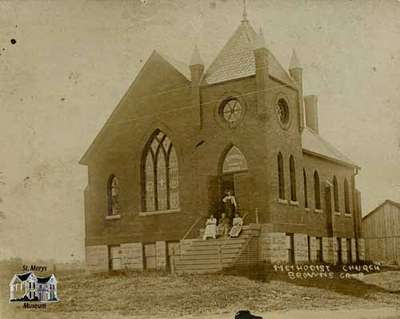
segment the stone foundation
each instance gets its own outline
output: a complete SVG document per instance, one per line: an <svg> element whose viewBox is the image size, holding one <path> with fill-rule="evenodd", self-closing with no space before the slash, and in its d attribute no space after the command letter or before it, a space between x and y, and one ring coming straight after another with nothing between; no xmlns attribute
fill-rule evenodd
<svg viewBox="0 0 400 319"><path fill-rule="evenodd" d="M295 262L298 263L305 263L309 262L308 257L308 250L307 235L305 234L294 234L294 238L295 256Z"/></svg>
<svg viewBox="0 0 400 319"><path fill-rule="evenodd" d="M122 268L131 270L135 270L142 271L143 269L143 247L142 243L128 243L124 244L121 244L121 259Z"/></svg>
<svg viewBox="0 0 400 319"><path fill-rule="evenodd" d="M95 272L97 272L108 271L109 267L108 247L105 245L98 245L96 246L87 246L86 249L86 263L88 270Z"/></svg>
<svg viewBox="0 0 400 319"><path fill-rule="evenodd" d="M334 244L336 244L336 237L331 238L323 237L322 240L323 251L322 254L323 258L323 262L328 263L335 263L336 261L336 256L334 248Z"/></svg>
<svg viewBox="0 0 400 319"><path fill-rule="evenodd" d="M361 239L358 239L358 243L359 257L360 260L363 261L365 260L365 240L363 238L359 238Z"/></svg>

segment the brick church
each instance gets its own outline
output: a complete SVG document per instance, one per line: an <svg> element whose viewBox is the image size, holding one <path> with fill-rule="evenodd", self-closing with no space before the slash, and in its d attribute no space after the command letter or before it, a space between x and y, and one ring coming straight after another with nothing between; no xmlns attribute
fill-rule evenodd
<svg viewBox="0 0 400 319"><path fill-rule="evenodd" d="M204 66L199 49L195 48L189 64L179 62L157 51L153 52L80 162L88 167L88 184L85 190L85 241L87 266L94 270L133 269L137 270L156 269L190 272L213 272L239 264L264 263L349 263L364 259L364 242L359 238L361 213L360 194L355 185L355 180L359 167L319 135L318 100L316 95L303 95L302 68L294 50L288 70L282 66L266 46L262 32L254 31L244 11L242 22L208 67ZM200 234L209 215L220 216L222 197L226 189L231 190L236 199L238 213L244 217L243 231L238 238L222 238L202 240Z"/></svg>

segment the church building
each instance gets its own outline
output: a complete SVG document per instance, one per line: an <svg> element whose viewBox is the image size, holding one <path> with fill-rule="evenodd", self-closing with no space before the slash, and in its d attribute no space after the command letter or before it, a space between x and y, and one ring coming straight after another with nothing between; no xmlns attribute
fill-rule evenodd
<svg viewBox="0 0 400 319"><path fill-rule="evenodd" d="M349 263L364 259L364 243L360 236L361 207L360 194L355 185L355 178L360 168L323 138L319 133L317 95L303 95L302 67L294 50L288 69L284 68L266 46L263 34L254 30L244 13L239 26L209 66L204 66L199 49L195 47L190 62L185 64L156 51L152 53L80 162L88 167L88 184L85 190L85 232L86 260L89 268L100 271L124 269L144 270L149 269L172 270L183 272L213 272L238 264L267 263ZM207 218L212 214L217 217L221 216L223 194L229 189L236 199L237 211L244 219L243 231L238 238L222 238L203 240L201 236Z"/></svg>

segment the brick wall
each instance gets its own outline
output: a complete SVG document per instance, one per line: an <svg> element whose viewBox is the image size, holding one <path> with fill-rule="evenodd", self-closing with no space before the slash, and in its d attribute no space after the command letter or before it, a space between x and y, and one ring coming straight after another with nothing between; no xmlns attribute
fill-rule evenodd
<svg viewBox="0 0 400 319"><path fill-rule="evenodd" d="M236 145L246 157L249 168L246 179L246 212L252 213L258 210L260 223L274 223L273 232L279 235L264 236L261 250L263 259L287 260L287 247L283 247L282 236L285 232L298 233L307 233L314 236L327 236L326 212L318 213L313 212L314 202L312 178L314 170L318 169L321 186L321 204L324 209L324 181L332 179L332 171L338 177L341 214L334 217L338 233L344 237L350 237L353 231L352 218L343 214L344 202L343 180L346 176L350 182L352 169L303 153L299 126L298 93L296 89L270 79L263 84L266 94L260 99L256 93L260 85L254 76L201 87L200 91L201 105L193 94L190 81L155 54L145 73L141 74L140 81L130 88L111 118L101 136L101 141L87 160L89 181L85 196L86 246L117 245L122 243L175 241L180 240L199 216L207 216L213 203L209 196L210 188L219 193L215 197L220 201L220 185L211 185L211 181L218 182L223 156L231 145ZM141 175L143 149L156 128L161 129L171 140L177 152L179 167L180 209L174 213L143 215ZM282 153L284 160L286 200L290 198L289 158L292 154L295 160L297 200L293 203L282 204L278 202L278 181L277 158L278 152ZM242 122L233 129L221 123L218 111L221 102L228 96L241 96L245 114ZM120 195L120 219L107 220L107 180L112 173L119 179ZM289 103L291 125L287 128L282 128L277 118L275 106L280 96L285 96ZM303 167L307 170L308 199L310 211L304 210ZM165 267L164 247L159 243L160 263L157 267ZM304 248L302 243L299 259L304 260ZM127 121L127 119L141 119L137 121Z"/></svg>

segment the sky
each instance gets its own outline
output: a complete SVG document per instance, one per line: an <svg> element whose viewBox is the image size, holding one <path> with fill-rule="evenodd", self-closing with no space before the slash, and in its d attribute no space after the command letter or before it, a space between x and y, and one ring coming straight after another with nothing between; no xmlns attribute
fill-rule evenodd
<svg viewBox="0 0 400 319"><path fill-rule="evenodd" d="M154 48L187 63L196 44L207 67L240 23L243 6L241 0L182 0L170 1L140 0L123 1L116 0L88 1L0 0L0 198L0 258L14 257L52 259L65 261L84 258L84 226L83 191L87 183L87 169L77 163L95 137ZM363 213L367 213L386 199L400 201L400 18L400 1L290 0L247 0L248 18L255 29L262 27L267 46L286 69L294 47L303 67L304 93L318 95L320 134L362 167L356 185L362 193Z"/></svg>

